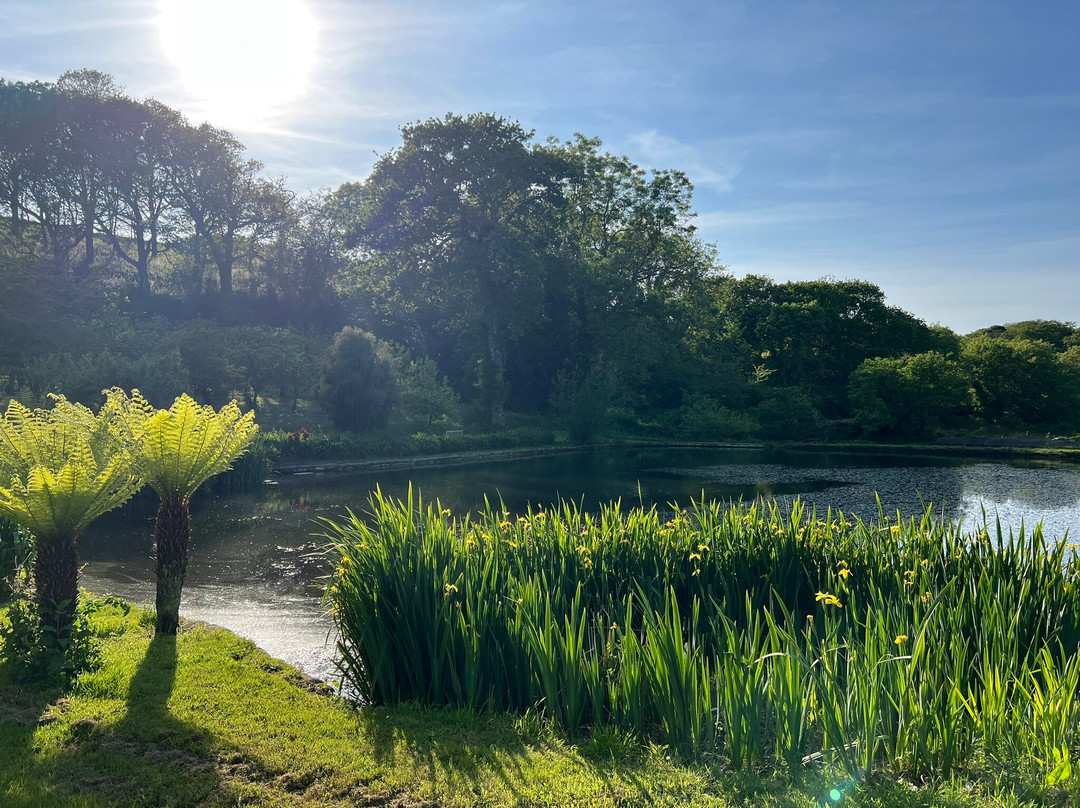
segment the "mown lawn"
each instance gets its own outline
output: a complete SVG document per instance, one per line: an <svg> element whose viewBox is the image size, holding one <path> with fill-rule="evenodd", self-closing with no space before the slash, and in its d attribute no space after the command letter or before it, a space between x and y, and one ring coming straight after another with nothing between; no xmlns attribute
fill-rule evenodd
<svg viewBox="0 0 1080 808"><path fill-rule="evenodd" d="M840 795L839 804L857 806L971 806L1080 804L1077 787L1027 794L985 775L970 783L961 778L917 787L874 775L855 789L844 788L841 775L810 767L800 782L773 772L729 774L707 760L690 765L672 759L664 748L646 748L614 733L570 743L537 716L516 717L410 707L354 709L344 702L313 691L311 682L236 635L204 625L185 625L178 638L154 637L146 612L110 606L92 614L93 627L103 638L101 666L64 693L9 685L0 688L0 804L6 808L139 806L804 806L836 804L828 794Z"/></svg>

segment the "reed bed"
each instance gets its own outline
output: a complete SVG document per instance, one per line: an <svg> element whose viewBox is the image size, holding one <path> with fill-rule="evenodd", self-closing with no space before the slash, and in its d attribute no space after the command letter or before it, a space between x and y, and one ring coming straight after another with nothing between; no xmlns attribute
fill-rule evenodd
<svg viewBox="0 0 1080 808"><path fill-rule="evenodd" d="M872 522L764 502L733 506L709 501L670 513L612 505L590 514L571 504L516 516L499 507L460 517L411 493L404 502L373 495L369 514L326 524L335 569L325 595L339 632L340 667L345 685L367 703L415 702L483 710L542 711L571 735L610 728L668 746L684 756L713 759L734 769L772 764L792 771L820 758L859 777L882 767L914 778L975 767L1022 768L1050 786L1068 777L1080 748L1080 562L1067 544L1048 541L1039 527L1013 536L998 529L966 533L928 511L919 519L878 517Z"/></svg>

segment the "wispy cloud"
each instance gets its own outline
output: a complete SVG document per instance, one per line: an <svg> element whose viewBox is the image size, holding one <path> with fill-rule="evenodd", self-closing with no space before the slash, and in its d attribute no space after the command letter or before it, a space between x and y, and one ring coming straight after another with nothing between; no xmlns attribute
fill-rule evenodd
<svg viewBox="0 0 1080 808"><path fill-rule="evenodd" d="M95 3L94 14L65 13L74 10L70 2L48 3L5 0L3 7L4 24L0 29L0 40L53 38L79 34L98 33L122 29L136 29L149 25L156 15L153 5L145 2L127 3Z"/></svg>
<svg viewBox="0 0 1080 808"><path fill-rule="evenodd" d="M866 211L853 204L821 202L823 203L803 203L781 204L761 208L721 210L715 210L700 214L694 220L700 231L709 231L722 234L726 232L781 225L810 223L853 218L866 215Z"/></svg>
<svg viewBox="0 0 1080 808"><path fill-rule="evenodd" d="M658 169L677 169L687 174L696 185L706 185L721 191L732 191L732 183L740 168L740 155L718 150L707 150L660 133L654 129L632 135L626 141L632 156L649 168Z"/></svg>

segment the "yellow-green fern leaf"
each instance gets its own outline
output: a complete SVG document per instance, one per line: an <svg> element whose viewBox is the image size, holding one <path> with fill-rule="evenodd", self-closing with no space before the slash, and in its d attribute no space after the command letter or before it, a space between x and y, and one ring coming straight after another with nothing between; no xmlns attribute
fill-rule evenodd
<svg viewBox="0 0 1080 808"><path fill-rule="evenodd" d="M234 401L216 412L213 407L200 405L186 394L177 398L169 409L153 411L136 390L129 399L116 390L108 392L112 402L107 405L125 413L123 438L134 469L166 501L185 501L209 478L228 469L231 463L245 451L257 432L253 413L243 414Z"/></svg>
<svg viewBox="0 0 1080 808"><path fill-rule="evenodd" d="M0 512L43 538L74 537L99 515L125 502L141 485L109 422L113 415L104 411L96 415L86 407L56 396L51 410L30 409L13 402L0 420L0 472L9 484L0 487Z"/></svg>

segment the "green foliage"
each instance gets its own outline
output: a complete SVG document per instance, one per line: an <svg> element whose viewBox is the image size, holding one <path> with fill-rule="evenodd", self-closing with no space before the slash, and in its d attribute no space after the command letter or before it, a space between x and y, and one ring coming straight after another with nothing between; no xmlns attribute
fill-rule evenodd
<svg viewBox="0 0 1080 808"><path fill-rule="evenodd" d="M552 433L536 429L521 428L500 431L496 433L439 435L428 433L418 433L411 436L374 435L364 436L349 432L315 430L303 439L291 438L292 433L273 431L264 434L268 451L275 460L357 460L416 456L513 448L549 446L555 441Z"/></svg>
<svg viewBox="0 0 1080 808"><path fill-rule="evenodd" d="M534 511L517 518L495 509L459 518L412 497L397 503L375 494L368 517L327 524L335 570L326 595L340 633L341 669L347 683L370 704L418 700L429 705L542 711L572 733L591 726L632 733L693 755L721 753L735 768L775 761L797 773L805 756L825 757L852 774L883 768L915 778L945 775L983 760L1032 767L1050 780L1063 776L1063 762L1080 752L1080 561L1062 544L1050 545L1039 529L1013 537L970 534L933 519L852 523L836 512L821 515L759 503L748 507L701 504L665 519L655 510L607 508L595 516L565 504L556 512Z"/></svg>
<svg viewBox="0 0 1080 808"><path fill-rule="evenodd" d="M123 416L116 431L129 462L142 481L155 490L163 501L186 503L197 489L210 478L229 469L232 462L246 450L258 431L253 412L242 413L234 401L216 411L210 405L200 406L186 394L178 397L168 410L155 410L137 389L128 397L121 389L108 390L107 407Z"/></svg>
<svg viewBox="0 0 1080 808"><path fill-rule="evenodd" d="M95 403L100 400L101 390L111 386L140 387L156 398L172 397L181 393L188 385L188 372L180 352L175 349L158 350L132 358L105 349L76 356L60 353L30 359L24 367L22 374L29 389L41 397L49 393L59 393L83 403Z"/></svg>
<svg viewBox="0 0 1080 808"><path fill-rule="evenodd" d="M801 386L825 416L835 418L847 415L846 386L850 375L866 358L891 357L928 350L936 338L924 322L904 311L886 304L883 290L865 281L824 281L777 283L762 276L750 276L732 283L725 292L728 302L727 310L737 336L746 344L752 366L762 364L770 373L770 384L786 387Z"/></svg>
<svg viewBox="0 0 1080 808"><path fill-rule="evenodd" d="M138 388L153 400L169 400L184 392L216 408L239 396L249 408L273 406L270 394L295 411L322 395L340 428L371 432L397 416L412 431L465 422L481 430L513 423L513 412L556 417L580 441L602 430L613 401L623 425L653 424L679 438L761 433L783 439L858 426L867 435L896 438L928 435L940 428L1075 432L1079 430L1080 362L1066 357L1080 342L1074 323L1034 320L989 327L964 339L888 304L880 287L858 279L779 283L762 276L732 279L694 227L691 178L676 169L647 170L585 135L540 143L518 123L492 114L449 115L405 125L399 147L380 157L367 179L295 200L280 180L266 179L235 136L206 124L197 127L158 101L130 99L107 74L80 69L51 82L0 82L0 397L39 406L51 392L94 406L105 387ZM976 396L974 416L948 408L925 419L877 396L890 385L862 377L853 403L850 378L866 360L931 354L957 361ZM381 339L404 346L412 356L394 369L399 395L369 360L320 386L321 363L330 335L346 323L347 315ZM682 415L693 433L677 433Z"/></svg>
<svg viewBox="0 0 1080 808"><path fill-rule="evenodd" d="M764 436L772 438L787 439L803 439L820 436L824 424L821 415L808 394L802 389L795 387L768 388L763 399L755 408L754 414Z"/></svg>
<svg viewBox="0 0 1080 808"><path fill-rule="evenodd" d="M609 422L608 413L617 389L617 385L613 368L607 363L599 361L586 371L575 373L563 368L554 381L552 391L552 405L563 426L568 430L571 440L578 443L586 443L595 437Z"/></svg>
<svg viewBox="0 0 1080 808"><path fill-rule="evenodd" d="M243 385L240 373L232 361L221 326L204 319L196 319L187 323L167 338L166 345L179 351L189 375L193 397L207 404L222 406L230 400L234 390Z"/></svg>
<svg viewBox="0 0 1080 808"><path fill-rule="evenodd" d="M849 397L852 403L854 419L866 435L909 438L926 438L931 436L939 425L955 422L971 411L973 399L968 380L958 363L935 351L896 359L875 358L866 360L852 373L849 385Z"/></svg>
<svg viewBox="0 0 1080 808"><path fill-rule="evenodd" d="M15 402L10 403L0 423L0 475L9 481L8 486L0 486L0 513L29 530L39 539L74 539L92 520L128 500L141 485L112 433L116 412L104 408L98 417L85 406L69 402L63 396L54 398L54 406L49 410L31 410Z"/></svg>
<svg viewBox="0 0 1080 808"><path fill-rule="evenodd" d="M273 462L277 454L273 441L267 439L267 435L261 428L242 455L233 460L229 469L205 482L202 490L207 490L215 494L225 495L252 491L260 487L270 476L273 470Z"/></svg>
<svg viewBox="0 0 1080 808"><path fill-rule="evenodd" d="M283 399L295 402L301 393L309 393L317 384L319 364L315 358L317 351L313 340L288 329L259 326L237 326L225 330L218 338L224 340L226 354L234 382L245 395L249 407L255 408L259 397L274 388Z"/></svg>
<svg viewBox="0 0 1080 808"><path fill-rule="evenodd" d="M666 433L670 436L681 439L706 440L721 440L730 438L749 437L757 434L761 428L752 414L737 411L723 405L711 397L701 394L692 394L680 408L668 414L664 420Z"/></svg>
<svg viewBox="0 0 1080 808"><path fill-rule="evenodd" d="M1058 352L1064 351L1069 346L1075 344L1078 333L1075 323L1071 323L1052 320L1037 319L1008 324L1004 326L994 326L981 332L993 338L1017 339L1033 341L1042 341L1048 343Z"/></svg>
<svg viewBox="0 0 1080 808"><path fill-rule="evenodd" d="M1052 427L1060 425L1075 417L1075 399L1080 390L1080 367L1070 362L1067 354L1058 354L1049 342L1019 338L1014 339L977 334L965 338L962 345L962 361L976 394L976 413L989 422L1014 427Z"/></svg>
<svg viewBox="0 0 1080 808"><path fill-rule="evenodd" d="M414 426L428 431L454 423L460 417L461 402L445 376L441 375L435 362L427 357L417 360L410 357L405 350L387 345L386 352L392 366L398 392L397 406L396 410L399 417Z"/></svg>
<svg viewBox="0 0 1080 808"><path fill-rule="evenodd" d="M337 428L357 432L366 432L386 425L399 394L388 359L379 353L374 336L349 325L336 335L324 368L319 397Z"/></svg>
<svg viewBox="0 0 1080 808"><path fill-rule="evenodd" d="M986 767L926 783L876 775L856 784L842 771L812 762L795 779L771 766L733 773L723 757L688 765L672 758L672 751L615 728L603 728L570 742L549 719L534 711L520 717L407 705L355 707L306 689L304 676L228 631L195 624L175 638L151 638L145 612L114 605L89 613L90 626L102 641L101 664L55 700L56 691L39 682L3 691L5 702L0 724L0 788L5 808L137 808L262 805L427 804L437 795L438 804L460 808L510 808L514 806L588 806L592 808L719 808L733 806L813 806L832 788L844 789L843 803L870 808L996 808L1025 805L1072 805L1078 792L1076 777L1047 787L1039 770Z"/></svg>
<svg viewBox="0 0 1080 808"><path fill-rule="evenodd" d="M88 617L103 607L116 603L116 599L83 598L70 629L60 640L59 647L49 632L51 628L41 619L36 604L27 597L19 597L7 607L5 619L0 620L0 681L39 688L61 688L69 686L79 675L95 670L100 664L101 639L91 627Z"/></svg>
<svg viewBox="0 0 1080 808"><path fill-rule="evenodd" d="M0 517L0 603L4 602L19 590L28 577L34 554L34 541L31 533L8 519Z"/></svg>
<svg viewBox="0 0 1080 808"><path fill-rule="evenodd" d="M543 156L527 147L531 135L515 122L487 114L450 115L402 127L402 146L380 158L363 186L359 205L349 211L351 243L362 244L370 257L360 265L359 283L378 305L414 322L456 322L451 338L462 365L473 369L481 359L481 391L496 427L502 427L506 394L507 349L512 338L524 333L542 302L545 236L550 232L549 199L556 194L556 183Z"/></svg>

